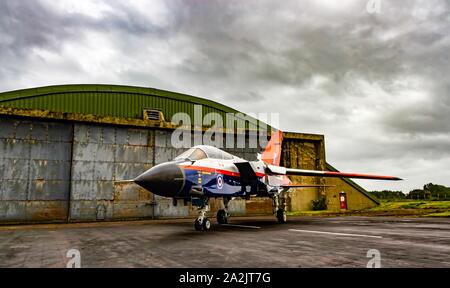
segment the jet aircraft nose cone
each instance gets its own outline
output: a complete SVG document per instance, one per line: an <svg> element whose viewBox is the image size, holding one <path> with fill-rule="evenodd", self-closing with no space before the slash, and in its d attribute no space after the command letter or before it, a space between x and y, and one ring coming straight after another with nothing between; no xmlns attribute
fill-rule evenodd
<svg viewBox="0 0 450 288"><path fill-rule="evenodd" d="M175 197L181 191L184 186L185 180L184 174L181 168L177 165L173 163L164 163L155 166L145 172L137 177L134 182L140 186L153 193L161 196L170 197Z"/></svg>

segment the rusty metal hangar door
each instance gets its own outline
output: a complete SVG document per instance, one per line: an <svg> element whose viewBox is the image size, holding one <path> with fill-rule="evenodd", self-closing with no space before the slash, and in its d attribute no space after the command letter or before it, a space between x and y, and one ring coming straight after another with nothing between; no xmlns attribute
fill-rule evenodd
<svg viewBox="0 0 450 288"><path fill-rule="evenodd" d="M114 180L131 179L154 165L154 131L147 129L140 129L82 124L66 122L37 121L8 118L0 118L0 223L17 222L55 222L136 218L153 217L155 213L154 200L151 194L132 184L114 184ZM158 155L165 155L166 140L164 146Z"/></svg>
<svg viewBox="0 0 450 288"><path fill-rule="evenodd" d="M0 218L2 222L67 221L70 184L73 125L68 123L34 121L4 118L0 118Z"/></svg>

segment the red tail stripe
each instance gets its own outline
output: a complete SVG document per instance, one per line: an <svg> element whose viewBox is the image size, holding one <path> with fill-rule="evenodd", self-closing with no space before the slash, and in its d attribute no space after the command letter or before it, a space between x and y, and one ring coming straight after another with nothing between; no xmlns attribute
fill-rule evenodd
<svg viewBox="0 0 450 288"><path fill-rule="evenodd" d="M347 173L335 172L325 172L324 175L332 175L349 178L364 178L381 179L385 179L394 180L398 179L397 177L389 176L372 175L366 174Z"/></svg>

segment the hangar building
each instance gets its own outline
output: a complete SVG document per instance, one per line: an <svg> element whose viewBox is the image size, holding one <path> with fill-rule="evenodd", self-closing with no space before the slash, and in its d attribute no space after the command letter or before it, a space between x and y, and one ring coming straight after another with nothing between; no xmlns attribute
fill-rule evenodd
<svg viewBox="0 0 450 288"><path fill-rule="evenodd" d="M192 115L195 105L202 105L203 113L215 112L221 115L239 112L224 105L202 98L150 88L109 85L61 85L20 90L0 93L0 223L25 222L53 222L90 221L171 217L183 217L197 214L188 202L173 207L172 201L147 192L132 184L114 183L115 180L132 179L150 167L173 158L185 150L173 148L170 141L172 132L177 128L169 121L175 113L182 112ZM346 192L348 210L360 209L377 205L377 200L373 198L360 186L348 179L329 179L294 177L294 182L331 184L335 187L301 189L289 194L287 201L289 211L312 210L311 201L325 196L329 210L340 211L339 192ZM335 170L325 159L324 135L319 135L284 132L282 165L295 168L329 170ZM271 200L253 198L249 200L235 200L230 202L230 210L233 215L272 214ZM249 160L255 160L258 148L245 148L225 149L231 153ZM212 211L218 205L213 200ZM234 133L250 133L246 131Z"/></svg>

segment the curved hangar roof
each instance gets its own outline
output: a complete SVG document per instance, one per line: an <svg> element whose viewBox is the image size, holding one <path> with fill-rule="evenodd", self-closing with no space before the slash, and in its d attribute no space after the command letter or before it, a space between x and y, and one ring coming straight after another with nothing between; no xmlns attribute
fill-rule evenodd
<svg viewBox="0 0 450 288"><path fill-rule="evenodd" d="M202 105L203 115L212 112L220 114L225 122L226 113L238 113L238 111L229 107L213 101L201 98L183 94L151 88L129 86L109 85L101 85L84 84L80 85L64 85L25 89L8 92L0 93L0 106L22 109L30 109L47 110L53 112L75 113L95 115L102 117L109 117L142 119L144 109L153 109L162 111L165 119L169 121L175 113L182 112L189 114L192 118L194 114L194 105Z"/></svg>
<svg viewBox="0 0 450 288"><path fill-rule="evenodd" d="M174 114L179 112L183 112L193 116L194 110L194 105L203 105L203 115L212 112L219 113L225 119L225 113L238 113L238 111L229 107L213 101L193 96L151 88L129 86L111 85L79 84L81 85L64 85L33 88L0 93L0 107L23 109L47 110L53 112L89 114L104 117L109 117L143 119L143 109L158 109L162 111L166 120L171 119ZM379 202L369 195L365 190L349 179L343 179L345 181L377 203ZM338 171L333 167L327 163L327 169L333 171Z"/></svg>

